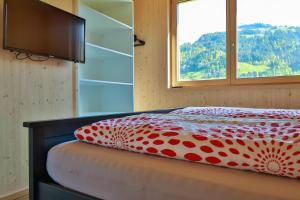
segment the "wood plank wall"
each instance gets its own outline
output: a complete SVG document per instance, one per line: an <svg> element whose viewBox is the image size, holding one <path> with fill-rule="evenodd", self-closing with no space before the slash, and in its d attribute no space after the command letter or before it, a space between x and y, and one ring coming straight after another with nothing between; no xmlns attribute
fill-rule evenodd
<svg viewBox="0 0 300 200"><path fill-rule="evenodd" d="M168 7L169 0L135 0L135 32L138 36L146 41L146 46L135 48L135 110L141 110L156 109L170 107L195 106L233 106L250 107L273 108L300 108L300 84L290 85L252 86L242 86L210 88L186 89L168 89Z"/></svg>
<svg viewBox="0 0 300 200"><path fill-rule="evenodd" d="M57 118L63 118L73 116L74 99L73 94L73 73L74 69L72 63L53 59L46 62L16 61L14 54L1 49L0 52L0 142L0 197L28 187L28 143L27 130L22 127L22 122L26 121ZM72 0L45 0L53 5L71 12L74 10ZM3 4L4 0L0 0L0 38L2 38L3 16Z"/></svg>

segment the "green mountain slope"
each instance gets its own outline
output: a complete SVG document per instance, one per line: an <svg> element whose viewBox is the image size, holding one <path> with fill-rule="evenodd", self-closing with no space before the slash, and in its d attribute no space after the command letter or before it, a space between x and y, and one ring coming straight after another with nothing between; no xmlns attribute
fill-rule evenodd
<svg viewBox="0 0 300 200"><path fill-rule="evenodd" d="M300 74L300 27L275 26L264 24L251 24L238 27L238 77L256 77L279 76ZM186 43L180 46L180 65L181 79L186 80L217 79L225 78L226 70L226 32L217 32L203 35L194 43Z"/></svg>

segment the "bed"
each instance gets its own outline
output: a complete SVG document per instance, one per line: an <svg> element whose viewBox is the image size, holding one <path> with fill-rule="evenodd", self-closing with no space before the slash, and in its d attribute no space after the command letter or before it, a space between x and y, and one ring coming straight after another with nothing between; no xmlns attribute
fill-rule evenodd
<svg viewBox="0 0 300 200"><path fill-rule="evenodd" d="M80 142L74 142L74 131L80 127L102 120L134 115L141 113L125 114L73 119L43 122L27 123L23 124L30 129L30 199L134 199L221 199L262 199L297 199L300 195L300 180L255 173L210 166L196 163L158 157L154 155L146 155L106 148ZM151 111L146 113L168 113L174 111L174 108L169 110ZM95 175L95 169L99 169L100 178ZM88 161L94 162L99 165L93 165ZM77 159L82 161L76 165ZM61 166L66 166L63 170Z"/></svg>

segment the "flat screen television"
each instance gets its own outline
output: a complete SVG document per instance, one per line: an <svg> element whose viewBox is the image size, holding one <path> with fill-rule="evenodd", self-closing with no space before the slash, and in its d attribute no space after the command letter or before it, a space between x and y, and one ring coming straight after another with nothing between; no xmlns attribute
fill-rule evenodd
<svg viewBox="0 0 300 200"><path fill-rule="evenodd" d="M52 57L83 63L85 62L85 19L81 18L77 16L37 0L5 0L4 9L4 37L3 48L16 52Z"/></svg>

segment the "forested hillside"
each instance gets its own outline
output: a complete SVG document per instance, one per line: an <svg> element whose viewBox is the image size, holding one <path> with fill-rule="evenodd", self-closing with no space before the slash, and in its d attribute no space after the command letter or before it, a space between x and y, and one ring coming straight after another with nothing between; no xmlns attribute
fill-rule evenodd
<svg viewBox="0 0 300 200"><path fill-rule="evenodd" d="M238 76L243 78L248 77L258 77L279 76L300 74L300 27L275 26L264 24L251 24L238 27ZM181 53L180 57L181 69L181 79L186 80L217 79L225 78L226 54L226 32L217 32L203 35L194 43L186 43L180 46Z"/></svg>

